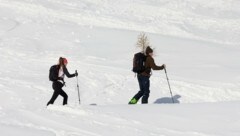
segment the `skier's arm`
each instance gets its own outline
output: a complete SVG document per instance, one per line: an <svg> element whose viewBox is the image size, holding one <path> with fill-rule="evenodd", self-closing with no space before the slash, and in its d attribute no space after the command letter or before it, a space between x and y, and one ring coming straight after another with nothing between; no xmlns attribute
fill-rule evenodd
<svg viewBox="0 0 240 136"><path fill-rule="evenodd" d="M64 74L69 78L75 77L77 75L75 74L69 74L69 73L66 67L64 65L63 70Z"/></svg>
<svg viewBox="0 0 240 136"><path fill-rule="evenodd" d="M150 63L150 67L154 70L160 70L164 69L164 65L160 66L157 66L155 63L153 58L148 58Z"/></svg>

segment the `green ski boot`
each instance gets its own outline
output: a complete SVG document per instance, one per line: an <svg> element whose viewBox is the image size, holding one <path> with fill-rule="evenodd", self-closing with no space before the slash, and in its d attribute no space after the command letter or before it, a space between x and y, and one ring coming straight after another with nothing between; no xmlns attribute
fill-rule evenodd
<svg viewBox="0 0 240 136"><path fill-rule="evenodd" d="M132 98L128 104L135 104L139 101L137 99L133 98Z"/></svg>

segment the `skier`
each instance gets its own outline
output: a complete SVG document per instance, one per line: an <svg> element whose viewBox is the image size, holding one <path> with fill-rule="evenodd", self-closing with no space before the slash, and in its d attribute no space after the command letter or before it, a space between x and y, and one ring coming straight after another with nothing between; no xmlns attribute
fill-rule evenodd
<svg viewBox="0 0 240 136"><path fill-rule="evenodd" d="M62 88L65 84L64 79L65 74L68 78L71 78L77 76L79 76L78 75L77 71L75 74L69 74L69 73L66 66L67 66L68 62L66 58L63 58L61 57L60 56L58 65L55 65L51 67L50 71L49 78L53 83L52 82L52 87L54 91L52 97L48 103L47 102L47 107L49 104L53 104L56 99L57 99L58 95L60 95L64 98L63 101L63 105L65 105L67 104L68 96L62 89Z"/></svg>
<svg viewBox="0 0 240 136"><path fill-rule="evenodd" d="M129 104L136 104L141 97L142 97L142 104L147 104L148 102L148 101L150 90L149 91L150 85L150 79L149 81L151 74L151 69L156 70L162 70L166 67L164 63L162 66L157 66L154 61L153 56L153 49L152 49L148 46L146 49L146 53L145 53L147 57L146 58L145 64L144 66L145 68L143 72L137 74L138 81L139 83L140 91L130 100Z"/></svg>

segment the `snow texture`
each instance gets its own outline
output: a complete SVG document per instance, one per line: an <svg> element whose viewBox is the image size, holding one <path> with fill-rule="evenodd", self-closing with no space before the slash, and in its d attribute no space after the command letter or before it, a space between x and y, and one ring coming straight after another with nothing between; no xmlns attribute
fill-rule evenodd
<svg viewBox="0 0 240 136"><path fill-rule="evenodd" d="M240 65L239 61L240 55L240 17L239 0L152 0L36 0L0 0L0 131L2 136L131 136L240 136L240 118ZM164 71L154 71L151 79L151 92L148 105L127 105L128 101L139 89L137 80L131 71L133 54L140 50L136 47L137 37L140 32L146 32L150 39L150 45L154 47L155 61L158 65L166 64L175 103L173 105ZM53 92L48 76L50 66L57 63L59 56L68 58L68 69L71 74L77 69L79 73L79 81L81 100L81 105L78 104L77 82L76 78L66 79L67 86L63 88L69 96L68 106L62 106L62 96L58 98L53 105L45 107Z"/></svg>

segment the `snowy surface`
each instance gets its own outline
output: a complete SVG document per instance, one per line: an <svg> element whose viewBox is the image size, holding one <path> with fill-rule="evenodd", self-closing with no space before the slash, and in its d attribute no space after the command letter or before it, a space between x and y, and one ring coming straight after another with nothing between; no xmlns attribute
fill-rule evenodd
<svg viewBox="0 0 240 136"><path fill-rule="evenodd" d="M2 136L131 136L240 136L240 129L240 65L239 61L240 55L240 17L239 0L149 0L40 0L0 0L0 131ZM139 51L135 46L138 34L144 31L149 36L151 45L155 48L155 62L159 65L166 63L174 98L177 104L172 104L166 77L164 71L154 71L151 80L151 92L148 105L127 105L128 101L138 90L137 80L131 71L133 54ZM71 74L77 69L79 73L79 80L81 99L81 105L79 105L76 87L76 78L66 79L67 85L64 89L69 97L69 106L62 106L61 96L56 100L54 105L45 107L53 92L48 76L50 66L57 63L59 56L65 57L69 60L68 68Z"/></svg>

